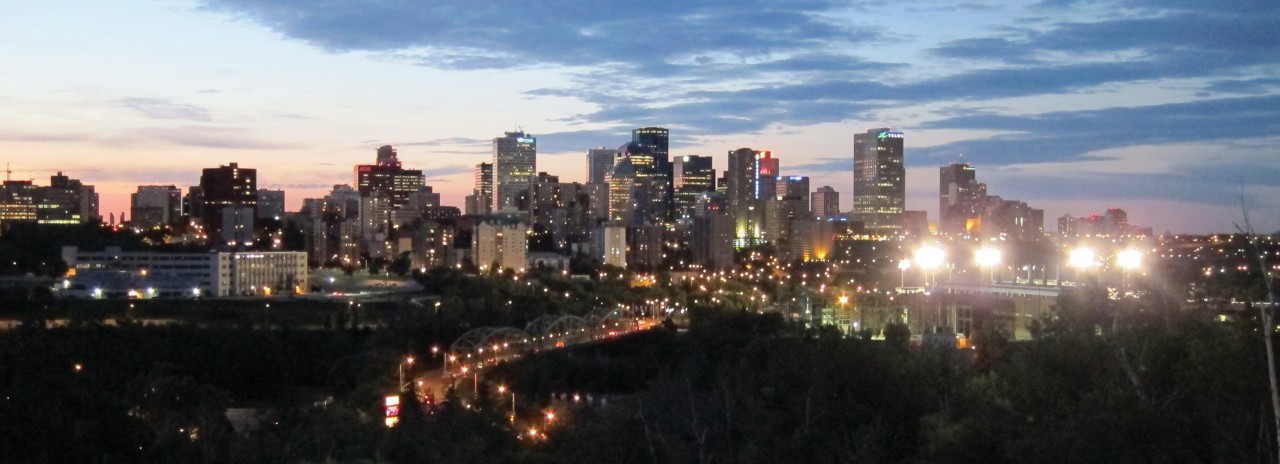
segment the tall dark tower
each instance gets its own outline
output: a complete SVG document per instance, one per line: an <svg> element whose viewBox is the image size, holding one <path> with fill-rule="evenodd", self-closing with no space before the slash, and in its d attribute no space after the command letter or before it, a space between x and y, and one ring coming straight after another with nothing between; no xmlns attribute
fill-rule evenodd
<svg viewBox="0 0 1280 464"><path fill-rule="evenodd" d="M977 220L982 216L986 198L986 185L976 181L976 170L966 163L954 163L940 167L939 188L939 230L947 234L961 234L977 232L980 225Z"/></svg>
<svg viewBox="0 0 1280 464"><path fill-rule="evenodd" d="M672 218L673 204L673 166L669 157L669 133L668 129L657 127L644 127L633 130L631 148L635 150L644 153L652 160L651 187L652 191L650 195L654 203L652 219L656 222L663 222Z"/></svg>
<svg viewBox="0 0 1280 464"><path fill-rule="evenodd" d="M209 237L216 237L226 240L238 240L252 235L252 220L256 215L257 206L256 169L239 168L238 164L233 162L229 165L203 169L200 184L202 193L201 220ZM231 230L235 228L244 228L246 222L248 230ZM235 224L227 223L229 217Z"/></svg>
<svg viewBox="0 0 1280 464"><path fill-rule="evenodd" d="M494 190L492 211L521 209L523 199L527 199L536 179L536 138L521 131L505 132L503 136L493 138L493 178ZM526 204L524 210L528 209Z"/></svg>
<svg viewBox="0 0 1280 464"><path fill-rule="evenodd" d="M398 209L408 203L409 196L425 185L425 180L421 170L415 170L403 169L396 152L392 146L386 145L378 148L376 155L376 165L357 165L355 169L355 180L358 190L362 197L379 197L387 199L391 208Z"/></svg>
<svg viewBox="0 0 1280 464"><path fill-rule="evenodd" d="M868 233L879 235L893 235L901 233L903 226L903 213L905 209L905 178L903 133L884 128L876 128L854 135L854 220L862 221Z"/></svg>

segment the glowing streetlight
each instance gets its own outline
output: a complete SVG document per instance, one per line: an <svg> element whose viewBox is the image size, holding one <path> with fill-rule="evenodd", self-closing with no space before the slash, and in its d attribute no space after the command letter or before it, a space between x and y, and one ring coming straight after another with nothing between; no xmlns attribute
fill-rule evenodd
<svg viewBox="0 0 1280 464"><path fill-rule="evenodd" d="M1142 253L1135 249L1128 249L1118 253L1116 256L1116 264L1127 270L1135 269L1141 266L1142 257Z"/></svg>
<svg viewBox="0 0 1280 464"><path fill-rule="evenodd" d="M900 271L900 288L905 287L905 272L911 265L911 260L904 259L899 261L898 266L897 266Z"/></svg>
<svg viewBox="0 0 1280 464"><path fill-rule="evenodd" d="M516 412L515 408L516 404L516 396L514 391L509 391L505 386L501 385L497 389L498 393L501 394L508 392L510 392L511 396L511 411L509 417L509 421L514 425L516 417Z"/></svg>
<svg viewBox="0 0 1280 464"><path fill-rule="evenodd" d="M979 249L975 253L975 262L981 267L991 269L992 279L994 282L994 266L1000 263L1002 259L1002 254L1000 250L993 248L984 247Z"/></svg>
<svg viewBox="0 0 1280 464"><path fill-rule="evenodd" d="M1087 268L1096 265L1096 255L1094 251L1088 248L1078 248L1071 251L1068 258L1068 262L1072 267L1081 268Z"/></svg>
<svg viewBox="0 0 1280 464"><path fill-rule="evenodd" d="M1077 278L1081 269L1087 272L1088 268L1092 267L1097 265L1095 252L1087 248L1078 248L1071 251L1068 257L1068 264L1077 269Z"/></svg>
<svg viewBox="0 0 1280 464"><path fill-rule="evenodd" d="M919 249L915 252L914 260L921 268L927 272L931 272L943 264L946 256L945 251L940 248L933 246L926 246ZM929 283L926 277L926 285Z"/></svg>

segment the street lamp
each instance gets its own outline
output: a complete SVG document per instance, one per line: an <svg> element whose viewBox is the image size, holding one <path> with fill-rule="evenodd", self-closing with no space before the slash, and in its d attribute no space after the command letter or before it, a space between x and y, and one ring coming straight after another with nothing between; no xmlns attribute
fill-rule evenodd
<svg viewBox="0 0 1280 464"><path fill-rule="evenodd" d="M549 429L549 423L555 420L555 413L552 411L548 411L544 416L544 430Z"/></svg>
<svg viewBox="0 0 1280 464"><path fill-rule="evenodd" d="M1128 270L1135 269L1141 266L1142 257L1142 253L1135 249L1128 249L1123 251L1122 251L1116 255L1116 263L1124 269Z"/></svg>
<svg viewBox="0 0 1280 464"><path fill-rule="evenodd" d="M414 361L414 357L410 356L405 358L399 365L399 380L400 390L403 390L409 385L404 382L405 367L406 363L411 366Z"/></svg>
<svg viewBox="0 0 1280 464"><path fill-rule="evenodd" d="M993 248L984 247L979 249L975 253L975 262L985 270L986 268L990 268L991 272L991 280L994 281L994 266L998 264L1002 259L1002 255L1000 250Z"/></svg>
<svg viewBox="0 0 1280 464"><path fill-rule="evenodd" d="M945 251L940 248L933 246L924 246L916 251L914 261L926 272L930 272L942 265L945 260ZM928 284L928 277L926 274L926 287ZM936 284L936 278L934 283Z"/></svg>
<svg viewBox="0 0 1280 464"><path fill-rule="evenodd" d="M911 260L904 259L899 261L898 266L899 271L900 269L900 284L899 288L905 288L905 272L911 265Z"/></svg>
<svg viewBox="0 0 1280 464"><path fill-rule="evenodd" d="M1127 287L1130 272L1135 269L1141 267L1142 261L1142 253L1135 249L1130 248L1120 252L1116 256L1116 264L1120 266L1123 270L1123 284Z"/></svg>
<svg viewBox="0 0 1280 464"><path fill-rule="evenodd" d="M514 391L509 390L504 386L500 385L497 390L499 394L510 392L511 396L511 411L509 417L509 421L514 425L516 417L516 412L515 408L516 404L516 396Z"/></svg>
<svg viewBox="0 0 1280 464"><path fill-rule="evenodd" d="M1072 250L1068 257L1068 264L1077 269L1077 278L1079 278L1079 273L1082 269L1086 271L1086 276L1089 268L1097 265L1096 258L1096 253L1091 249L1082 247Z"/></svg>

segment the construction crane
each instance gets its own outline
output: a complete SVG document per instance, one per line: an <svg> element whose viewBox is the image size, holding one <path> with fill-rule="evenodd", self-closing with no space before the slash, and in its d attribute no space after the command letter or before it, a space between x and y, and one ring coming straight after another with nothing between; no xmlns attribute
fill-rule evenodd
<svg viewBox="0 0 1280 464"><path fill-rule="evenodd" d="M61 169L18 169L16 170L11 168L10 163L6 162L6 171L5 169L6 176L5 178L6 182L12 180L12 173L17 172L25 172L29 173L42 172L61 172Z"/></svg>

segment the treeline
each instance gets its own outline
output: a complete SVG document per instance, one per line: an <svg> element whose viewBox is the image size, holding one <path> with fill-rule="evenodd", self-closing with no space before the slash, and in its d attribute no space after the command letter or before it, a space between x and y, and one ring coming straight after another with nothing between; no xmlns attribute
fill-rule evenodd
<svg viewBox="0 0 1280 464"><path fill-rule="evenodd" d="M883 340L844 337L830 330L803 330L776 316L736 311L697 310L685 334L668 327L609 343L532 356L488 371L475 398L469 387L431 408L405 395L400 426L390 429L382 425L380 397L394 388L397 358L407 350L423 354L430 340L399 329L313 331L121 327L14 331L0 336L0 455L13 462L519 462L523 463L1062 462L1274 462L1275 443L1259 324L1249 317L1223 319L1214 314L1174 310L1172 302L1154 298L1112 300L1100 291L1088 289L1062 297L1051 315L1037 322L1033 342L1011 342L994 326L978 331L973 349L910 345L904 336ZM225 414L227 407L250 407L264 414L254 429L235 432ZM516 392L517 425L509 423L510 391L496 392L498 384ZM555 421L538 422L544 411L555 411ZM527 427L546 433L530 440Z"/></svg>

